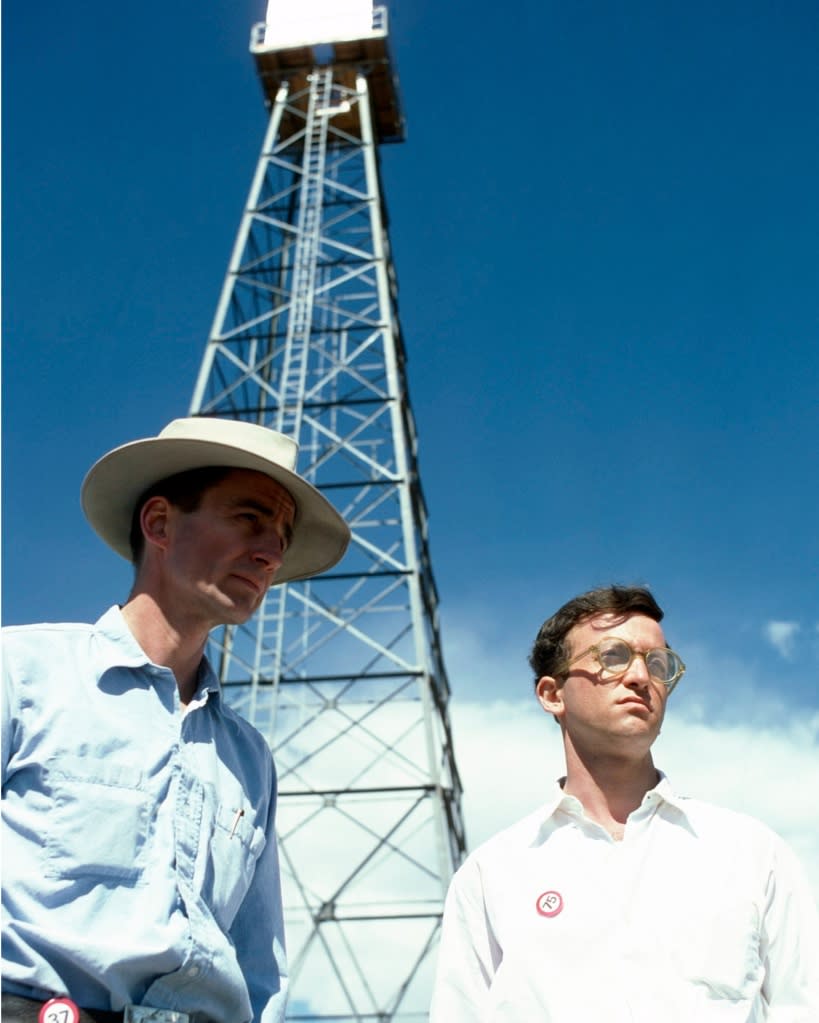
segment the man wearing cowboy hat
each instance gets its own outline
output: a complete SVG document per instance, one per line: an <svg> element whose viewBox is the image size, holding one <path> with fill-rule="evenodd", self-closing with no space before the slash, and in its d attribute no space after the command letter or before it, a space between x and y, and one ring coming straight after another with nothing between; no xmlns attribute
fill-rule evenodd
<svg viewBox="0 0 819 1023"><path fill-rule="evenodd" d="M114 550L135 563L135 582L125 605L111 607L95 625L37 625L5 629L3 725L3 1017L10 1022L71 1023L153 1020L169 1023L272 1023L283 1019L286 990L280 884L274 826L275 776L271 754L263 736L226 706L203 649L213 626L246 622L260 605L269 586L318 574L341 560L350 530L328 502L294 471L297 449L293 440L266 428L238 421L193 418L174 421L157 436L115 448L93 465L82 487L82 506L93 528Z"/></svg>

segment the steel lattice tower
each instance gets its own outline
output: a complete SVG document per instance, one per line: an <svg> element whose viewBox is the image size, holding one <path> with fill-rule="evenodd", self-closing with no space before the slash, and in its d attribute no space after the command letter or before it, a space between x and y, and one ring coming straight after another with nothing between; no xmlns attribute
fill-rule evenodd
<svg viewBox="0 0 819 1023"><path fill-rule="evenodd" d="M464 852L461 797L448 716L448 686L439 636L438 601L428 550L427 513L418 470L416 430L409 401L377 146L404 138L396 79L388 51L386 9L376 7L363 31L283 47L271 22L254 27L251 45L271 115L194 393L190 414L241 419L274 427L295 437L301 446L299 470L329 497L353 528L352 547L338 568L320 578L274 587L251 622L214 633L211 654L229 701L264 733L274 751L279 777L279 835L291 986L289 1020L426 1020L432 967L447 883Z"/></svg>

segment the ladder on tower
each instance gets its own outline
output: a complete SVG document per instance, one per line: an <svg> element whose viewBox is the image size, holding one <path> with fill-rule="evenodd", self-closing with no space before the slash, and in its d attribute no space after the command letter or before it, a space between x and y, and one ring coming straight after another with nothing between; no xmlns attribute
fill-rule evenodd
<svg viewBox="0 0 819 1023"><path fill-rule="evenodd" d="M276 420L276 429L295 437L300 436L311 326L311 319L320 244L324 170L333 81L331 68L319 70L308 76L310 84L304 139L304 149L296 241L292 274L291 304L280 384L280 403Z"/></svg>

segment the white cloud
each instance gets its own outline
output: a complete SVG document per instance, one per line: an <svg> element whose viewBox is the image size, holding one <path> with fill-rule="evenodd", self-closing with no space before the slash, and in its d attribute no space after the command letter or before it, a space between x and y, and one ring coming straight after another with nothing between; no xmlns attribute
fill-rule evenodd
<svg viewBox="0 0 819 1023"><path fill-rule="evenodd" d="M294 1006L306 1014L343 1015L354 1011L375 1015L392 1002L421 950L429 949L401 1003L406 1016L422 1018L428 1006L435 952L431 919L408 920L403 911L422 897L437 905L443 891L435 876L437 834L432 827L417 828L408 816L406 828L391 829L403 812L400 794L393 791L376 803L354 797L322 801L321 815L309 797L279 808L288 947L294 972ZM771 713L768 719L722 724L675 698L656 746L656 763L666 771L678 791L754 815L782 834L801 859L819 902L819 807L813 794L819 790L819 710L806 715ZM565 766L560 729L531 697L453 700L450 709L458 767L464 786L463 809L470 849L538 807ZM377 734L393 738L408 709L391 703L378 719ZM358 763L346 746L332 747L333 767L341 788L348 771L358 771ZM332 911L319 936L311 935L316 905L325 900ZM487 670L496 676L496 690L502 694L505 678L497 659L487 660ZM407 759L420 765L426 753L422 743ZM366 867L355 882L350 881L360 863ZM474 683L480 681L480 662L475 661ZM380 918L389 909L395 909L395 920Z"/></svg>
<svg viewBox="0 0 819 1023"><path fill-rule="evenodd" d="M763 628L763 634L765 638L778 652L784 659L790 659L793 655L796 636L800 630L800 626L798 622L773 620L766 623Z"/></svg>
<svg viewBox="0 0 819 1023"><path fill-rule="evenodd" d="M799 856L819 901L819 808L814 795L819 788L819 711L812 716L777 721L767 726L744 724L724 727L689 719L671 706L655 750L655 762L668 774L677 791L756 816L779 833ZM534 698L530 701L455 702L451 708L458 766L464 785L464 814L471 848L540 805L553 781L563 773L563 754L559 728L543 713Z"/></svg>
<svg viewBox="0 0 819 1023"><path fill-rule="evenodd" d="M716 652L692 637L686 645L687 674L671 699L662 733L655 747L655 761L668 775L678 791L756 816L784 837L803 861L819 900L819 808L814 795L819 789L819 706L795 702L788 688L772 687L759 677L748 657L723 646ZM465 786L464 815L470 847L536 808L555 779L563 773L564 761L559 727L536 704L520 637L499 619L472 613L447 624L447 661L453 690L452 717L458 769ZM770 621L764 635L783 655L799 630L797 622Z"/></svg>
<svg viewBox="0 0 819 1023"><path fill-rule="evenodd" d="M342 1014L356 1008L375 1015L405 980L408 966L425 946L427 936L397 913L395 921L366 923L368 906L383 910L406 894L414 904L420 896L439 899L443 892L435 873L440 852L435 829L415 826L413 817L368 859L378 837L387 833L402 810L397 793L385 794L381 801L338 798L317 814L310 799L289 811L280 803L280 826L287 839L282 845L289 953L298 972L296 1005L307 1011ZM672 699L655 757L678 791L754 815L779 832L800 857L819 901L819 810L813 793L819 790L819 708L795 704L790 688L765 684L746 655L689 642L684 649L689 672ZM560 729L537 705L526 659L527 640L522 625L499 614L466 614L446 627L446 655L453 695L450 710L458 769L464 784L464 817L470 849L539 806L564 766ZM398 769L423 772L427 760L426 731L407 727L407 707L387 701L383 706L365 708L366 735L346 734L336 712L326 712L328 735L337 737L310 766L343 789L346 780L372 761L390 782ZM401 1006L411 1015L426 1012L435 957L434 942ZM320 939L310 940L313 916L323 899L335 907L339 921L323 923ZM359 882L343 884L358 863L367 864ZM289 764L282 755L279 767L287 787ZM351 745L355 738L364 743L359 751ZM389 856L393 844L400 856ZM422 716L421 704L411 712Z"/></svg>

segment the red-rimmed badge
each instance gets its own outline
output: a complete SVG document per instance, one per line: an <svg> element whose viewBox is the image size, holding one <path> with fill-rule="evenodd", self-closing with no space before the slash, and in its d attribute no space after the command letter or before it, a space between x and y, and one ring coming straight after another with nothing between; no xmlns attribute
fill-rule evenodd
<svg viewBox="0 0 819 1023"><path fill-rule="evenodd" d="M554 917L561 913L564 907L564 902L562 897L559 892L553 890L549 890L538 896L536 903L537 912L544 917Z"/></svg>
<svg viewBox="0 0 819 1023"><path fill-rule="evenodd" d="M51 999L43 1004L39 1010L38 1023L79 1023L80 1017L80 1011L77 1005L70 999L64 996L60 996Z"/></svg>

